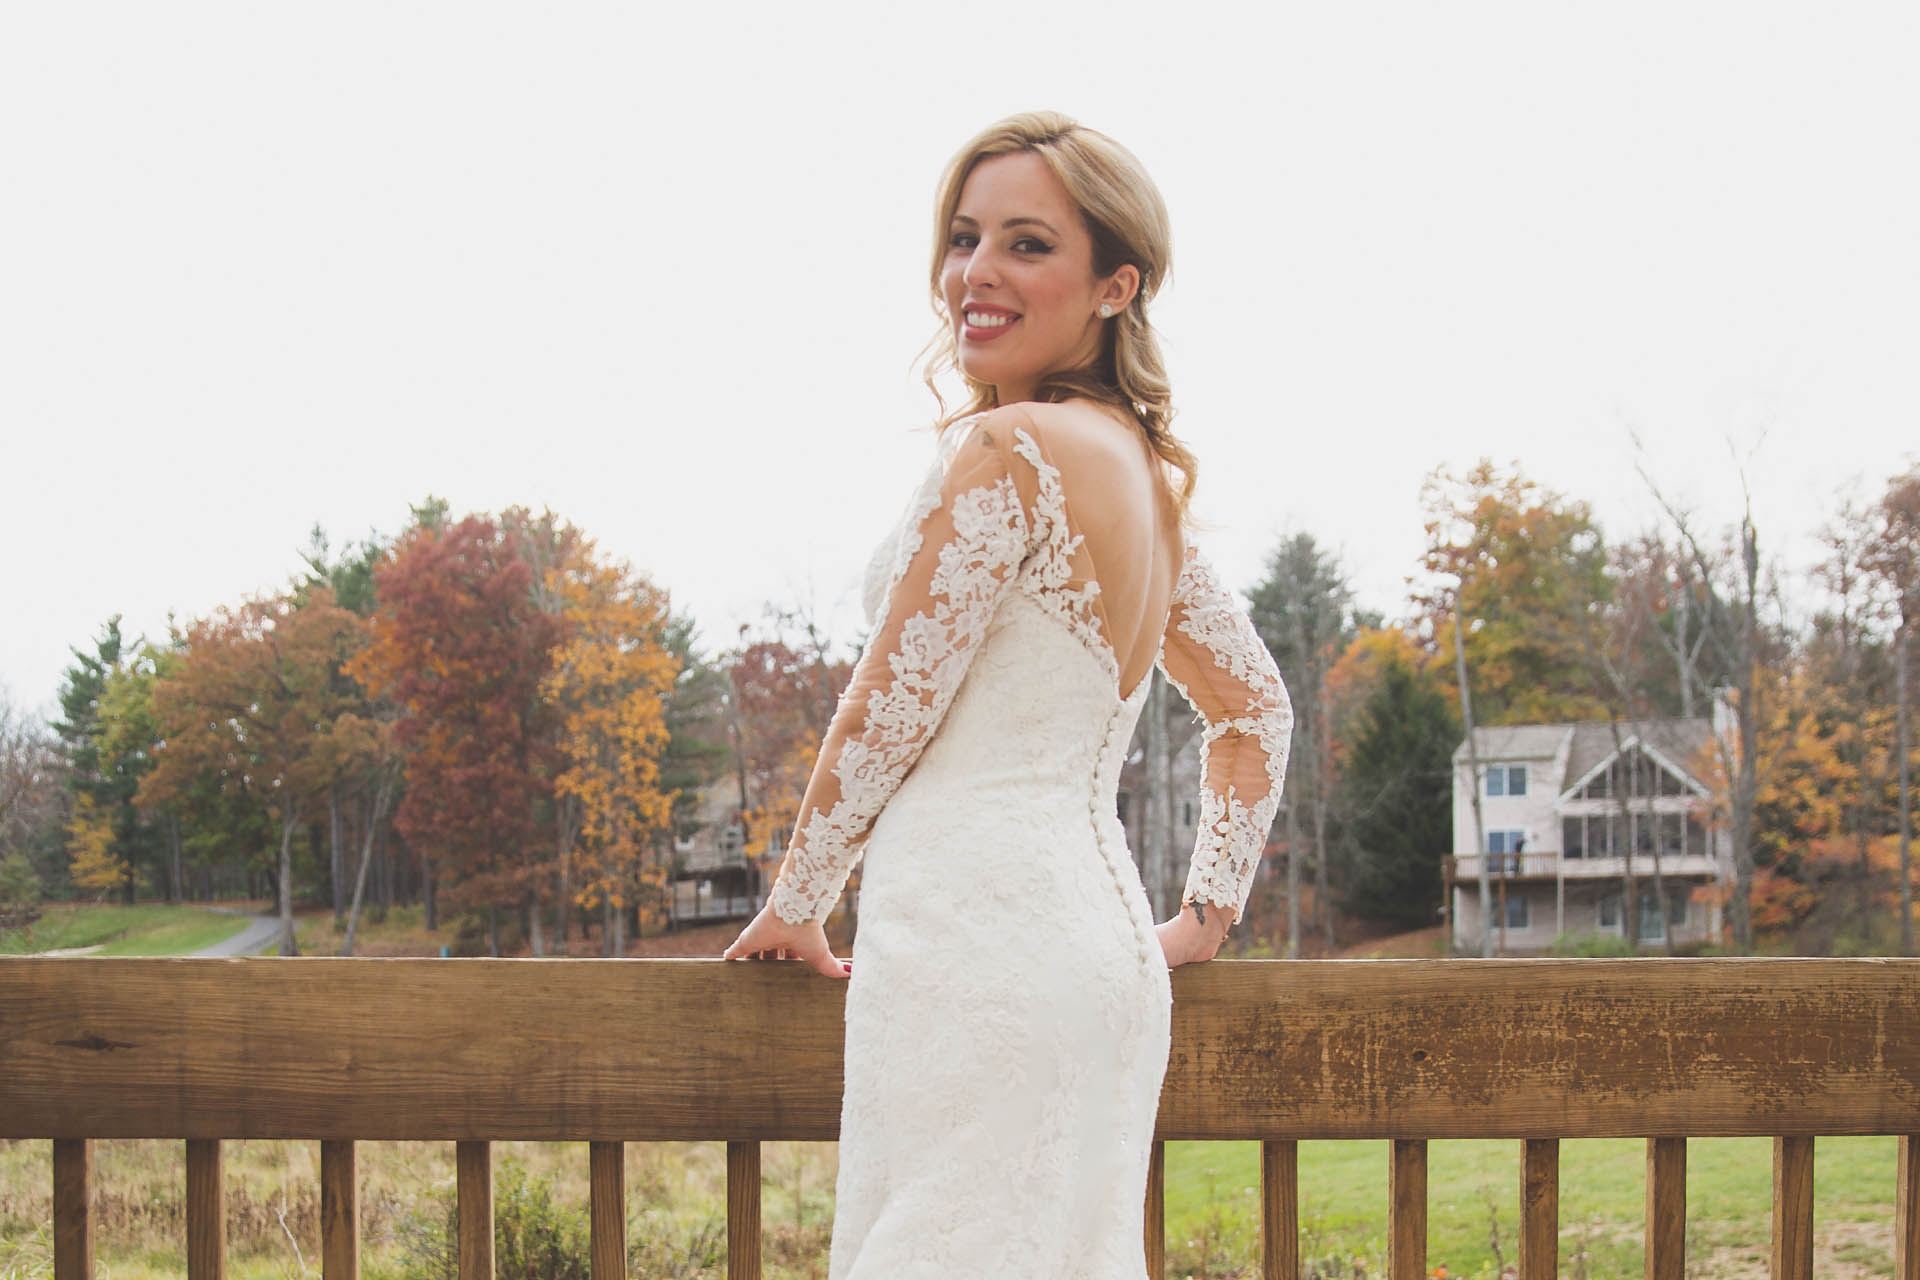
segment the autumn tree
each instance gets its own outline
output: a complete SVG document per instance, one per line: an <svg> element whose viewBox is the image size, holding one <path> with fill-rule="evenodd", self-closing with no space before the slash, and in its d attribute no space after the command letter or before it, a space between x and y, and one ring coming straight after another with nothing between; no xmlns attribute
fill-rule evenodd
<svg viewBox="0 0 1920 1280"><path fill-rule="evenodd" d="M638 893L664 890L666 875L658 837L669 826L672 796L662 785L659 757L667 742L666 700L677 674L677 664L665 641L669 615L665 596L623 563L599 558L591 542L579 540L548 570L549 590L564 625L540 693L559 713L559 771L554 779L554 801L576 805L568 820L568 834L577 833L577 844L562 840L558 878L561 900L608 908L610 954L621 952L618 923ZM541 953L538 902L530 913L536 955Z"/></svg>
<svg viewBox="0 0 1920 1280"><path fill-rule="evenodd" d="M132 649L121 633L118 615L108 621L90 652L74 649L75 663L68 669L59 694L62 716L55 726L68 760L67 776L73 799L68 828L71 855L75 860L75 883L94 890L118 888L124 902L133 903L141 866L152 861L154 843L132 801L146 766L145 757L106 742L108 724L101 707L111 682Z"/></svg>
<svg viewBox="0 0 1920 1280"><path fill-rule="evenodd" d="M1913 756L1912 705L1915 676L1913 633L1920 624L1920 466L1891 478L1874 514L1874 526L1863 549L1862 567L1889 600L1897 625L1894 642L1898 827L1898 874L1901 950L1904 955L1915 955L1915 932L1911 861Z"/></svg>
<svg viewBox="0 0 1920 1280"><path fill-rule="evenodd" d="M206 778L217 778L223 790L248 794L274 817L279 839L277 874L282 955L297 955L292 923L294 835L318 798L352 762L360 727L351 707L341 696L337 673L364 640L364 623L334 603L330 591L318 588L301 603L285 596L251 602L233 610L223 610L191 627L177 668L154 684L153 703L163 742L153 753L153 769L140 786L140 804L162 807Z"/></svg>
<svg viewBox="0 0 1920 1280"><path fill-rule="evenodd" d="M477 514L450 524L430 507L374 571L377 605L370 622L371 641L346 668L371 694L396 708L395 736L406 757L406 792L395 823L424 862L431 928L436 883L443 881L468 905L518 906L554 861L538 832L539 806L551 793L558 713L540 694L565 619L535 596L545 585L526 553L527 539L513 521Z"/></svg>
<svg viewBox="0 0 1920 1280"><path fill-rule="evenodd" d="M0 929L26 922L34 913L35 906L48 890L59 886L53 871L63 842L68 797L59 745L47 727L37 718L22 712L6 689L0 687Z"/></svg>
<svg viewBox="0 0 1920 1280"><path fill-rule="evenodd" d="M1587 659L1599 612L1610 594L1604 542L1586 504L1565 498L1484 460L1463 476L1437 469L1421 490L1428 541L1422 566L1435 583L1417 596L1429 638L1446 663L1453 662L1455 613L1465 640L1465 664L1470 675L1477 722L1484 725L1557 722L1596 718L1603 711L1591 692Z"/></svg>

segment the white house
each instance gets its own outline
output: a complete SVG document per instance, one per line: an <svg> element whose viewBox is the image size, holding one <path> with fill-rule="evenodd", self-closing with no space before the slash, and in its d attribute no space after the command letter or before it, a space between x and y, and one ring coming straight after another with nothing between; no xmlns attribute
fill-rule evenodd
<svg viewBox="0 0 1920 1280"><path fill-rule="evenodd" d="M1453 847L1448 872L1452 941L1456 950L1478 954L1484 929L1494 931L1496 953L1545 951L1558 935L1594 933L1625 936L1628 879L1634 880L1638 939L1642 945L1704 941L1719 936L1723 892L1733 879L1728 837L1710 821L1713 797L1704 778L1714 733L1708 718L1480 728L1454 752ZM1491 918L1481 912L1482 871L1488 880ZM1477 834L1472 790L1480 793L1480 830ZM1666 910L1661 911L1655 876L1665 886ZM1478 755L1479 777L1475 777L1471 756Z"/></svg>

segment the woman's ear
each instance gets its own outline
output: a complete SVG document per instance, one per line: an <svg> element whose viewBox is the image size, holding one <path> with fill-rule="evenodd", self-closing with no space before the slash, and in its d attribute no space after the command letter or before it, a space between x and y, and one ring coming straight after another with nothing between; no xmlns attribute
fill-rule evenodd
<svg viewBox="0 0 1920 1280"><path fill-rule="evenodd" d="M1140 276L1138 268L1130 263L1124 263L1103 282L1095 298L1096 303L1103 307L1110 307L1113 314L1123 313L1139 290Z"/></svg>

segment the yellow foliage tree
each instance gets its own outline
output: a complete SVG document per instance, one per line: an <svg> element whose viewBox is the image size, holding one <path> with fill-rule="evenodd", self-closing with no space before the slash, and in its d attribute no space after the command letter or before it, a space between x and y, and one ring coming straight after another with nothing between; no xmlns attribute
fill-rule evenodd
<svg viewBox="0 0 1920 1280"><path fill-rule="evenodd" d="M130 868L125 859L116 855L113 823L110 815L100 812L91 796L81 793L75 797L75 803L66 828L70 852L70 873L75 885L86 889L107 890L123 885L130 873Z"/></svg>
<svg viewBox="0 0 1920 1280"><path fill-rule="evenodd" d="M622 562L598 559L592 542L580 538L547 572L547 593L564 619L566 629L540 693L561 710L560 757L565 765L554 781L556 800L575 805L573 847L560 849L562 890L582 907L658 903L667 876L659 836L668 825L674 793L661 787L659 758L669 739L664 704L680 668L663 641L668 618L667 596Z"/></svg>

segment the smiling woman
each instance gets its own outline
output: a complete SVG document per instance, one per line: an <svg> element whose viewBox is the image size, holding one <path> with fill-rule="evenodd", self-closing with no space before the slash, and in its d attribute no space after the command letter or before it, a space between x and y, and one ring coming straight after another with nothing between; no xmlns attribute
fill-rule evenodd
<svg viewBox="0 0 1920 1280"><path fill-rule="evenodd" d="M1033 114L1002 121L961 150L941 186L933 283L943 325L933 364L956 366L973 395L965 411L944 420L938 453L900 523L872 561L867 598L873 635L830 724L767 905L726 952L729 958L795 958L850 984L845 1005L845 1078L831 1278L969 1276L1143 1280L1141 1213L1170 1033L1170 967L1211 959L1243 906L1280 796L1292 719L1285 689L1242 609L1188 543L1183 519L1193 461L1167 430L1171 404L1145 304L1170 261L1165 212L1149 178L1118 145L1057 115ZM1157 662L1206 720L1196 849L1180 910L1157 925L1117 815L1117 779ZM862 857L857 973L830 954L824 924Z"/></svg>

